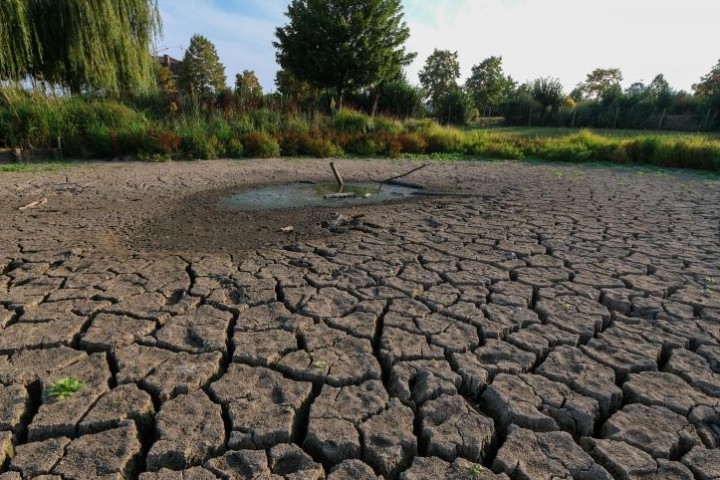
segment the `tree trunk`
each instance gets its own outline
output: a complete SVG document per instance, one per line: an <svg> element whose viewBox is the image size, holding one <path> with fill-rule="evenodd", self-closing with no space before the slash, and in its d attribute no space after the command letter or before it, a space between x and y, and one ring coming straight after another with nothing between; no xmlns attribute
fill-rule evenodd
<svg viewBox="0 0 720 480"><path fill-rule="evenodd" d="M345 92L343 88L339 89L338 96L337 111L340 112L343 110L344 102L344 98Z"/></svg>
<svg viewBox="0 0 720 480"><path fill-rule="evenodd" d="M379 105L380 93L379 87L378 87L375 92L374 99L371 116L373 117L377 116L378 106Z"/></svg>

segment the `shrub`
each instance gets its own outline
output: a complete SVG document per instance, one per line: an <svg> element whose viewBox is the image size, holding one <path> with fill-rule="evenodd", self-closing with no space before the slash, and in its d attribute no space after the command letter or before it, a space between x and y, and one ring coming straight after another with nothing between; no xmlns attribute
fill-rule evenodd
<svg viewBox="0 0 720 480"><path fill-rule="evenodd" d="M375 124L373 118L356 111L349 109L344 109L336 114L336 115L332 122L332 127L338 132L354 134L359 133L367 133L375 129Z"/></svg>
<svg viewBox="0 0 720 480"><path fill-rule="evenodd" d="M401 144L401 148L402 152L406 153L415 154L420 154L425 153L428 147L428 142L420 134L416 133L405 133L398 136L398 139Z"/></svg>
<svg viewBox="0 0 720 480"><path fill-rule="evenodd" d="M231 138L227 143L225 147L226 154L228 158L237 159L242 158L244 154L244 146L238 138Z"/></svg>
<svg viewBox="0 0 720 480"><path fill-rule="evenodd" d="M361 134L353 137L348 143L345 149L348 153L350 153L365 157L372 157L376 156L385 150L386 146L382 140L378 137L370 134Z"/></svg>
<svg viewBox="0 0 720 480"><path fill-rule="evenodd" d="M244 145L246 156L256 158L268 158L280 156L280 146L274 139L264 132L257 131L249 134L245 139Z"/></svg>
<svg viewBox="0 0 720 480"><path fill-rule="evenodd" d="M462 132L453 129L437 127L429 132L425 137L428 145L427 149L428 153L464 153L464 138Z"/></svg>

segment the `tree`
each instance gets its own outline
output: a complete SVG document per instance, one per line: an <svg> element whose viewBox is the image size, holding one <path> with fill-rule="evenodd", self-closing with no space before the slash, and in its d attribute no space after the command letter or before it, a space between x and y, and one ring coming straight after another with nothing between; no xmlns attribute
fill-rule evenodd
<svg viewBox="0 0 720 480"><path fill-rule="evenodd" d="M693 89L697 95L706 98L710 98L720 96L720 59L718 62L707 75L704 76L698 84L693 85Z"/></svg>
<svg viewBox="0 0 720 480"><path fill-rule="evenodd" d="M664 110L670 108L674 101L675 93L672 88L662 74L658 74L648 86L646 90L646 94L651 102L660 110Z"/></svg>
<svg viewBox="0 0 720 480"><path fill-rule="evenodd" d="M297 108L302 104L307 102L314 94L312 86L306 82L298 80L291 72L282 69L277 71L275 79L275 84L278 91L285 100L286 105L292 105Z"/></svg>
<svg viewBox="0 0 720 480"><path fill-rule="evenodd" d="M235 94L238 98L243 109L250 103L255 103L262 97L263 93L262 87L254 71L244 70L242 74L237 74L235 84Z"/></svg>
<svg viewBox="0 0 720 480"><path fill-rule="evenodd" d="M212 93L218 93L226 87L225 66L220 62L215 45L202 35L194 35L191 39L189 47L186 51L181 65L179 82L182 88L194 95Z"/></svg>
<svg viewBox="0 0 720 480"><path fill-rule="evenodd" d="M404 76L398 78L384 83L379 88L379 100L378 107L379 111L392 116L406 118L415 116L423 111L423 93L420 88L410 84Z"/></svg>
<svg viewBox="0 0 720 480"><path fill-rule="evenodd" d="M480 110L497 108L505 99L508 93L512 90L514 82L511 77L506 77L503 72L502 63L502 57L497 57L493 56L485 60L472 68L472 72L466 83L466 88L473 97L477 108Z"/></svg>
<svg viewBox="0 0 720 480"><path fill-rule="evenodd" d="M447 50L441 50L435 49L433 53L428 57L422 70L419 75L420 82L427 93L431 103L434 109L438 110L440 106L440 100L443 96L457 88L457 80L460 76L460 66L458 58L458 53Z"/></svg>
<svg viewBox="0 0 720 480"><path fill-rule="evenodd" d="M18 80L28 73L32 68L34 60L32 41L36 41L35 32L28 15L26 0L2 0L0 4L0 24L4 27L0 28L0 80L5 79Z"/></svg>
<svg viewBox="0 0 720 480"><path fill-rule="evenodd" d="M151 46L161 29L157 0L98 0L88 1L66 0L1 0L0 5L0 68L0 79L29 77L41 79L77 92L86 89L112 93L142 90L154 86L156 65L151 55Z"/></svg>
<svg viewBox="0 0 720 480"><path fill-rule="evenodd" d="M441 96L438 101L439 105L436 115L441 121L457 125L464 125L470 122L476 110L473 99L463 88L456 86Z"/></svg>
<svg viewBox="0 0 720 480"><path fill-rule="evenodd" d="M619 86L623 79L621 71L616 68L611 68L605 69L599 68L588 74L585 82L577 86L587 97L594 99L600 98L607 90L615 86Z"/></svg>
<svg viewBox="0 0 720 480"><path fill-rule="evenodd" d="M563 91L563 87L559 80L555 78L548 77L546 78L540 78L533 81L529 88L533 98L542 105L545 110L551 112L556 112L560 107L565 96Z"/></svg>
<svg viewBox="0 0 720 480"><path fill-rule="evenodd" d="M333 89L338 96L338 109L342 109L345 94L351 90L377 85L398 75L402 68L413 60L415 55L407 52L404 46L411 33L404 20L404 11L400 0L292 0L286 13L290 21L287 25L276 30L276 40L273 44L277 50L277 60L281 68L292 73L296 79L307 82L316 87Z"/></svg>

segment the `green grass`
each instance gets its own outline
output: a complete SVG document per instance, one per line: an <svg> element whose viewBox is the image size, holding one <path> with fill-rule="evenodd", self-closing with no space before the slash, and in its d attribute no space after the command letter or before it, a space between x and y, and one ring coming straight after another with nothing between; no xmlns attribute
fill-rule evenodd
<svg viewBox="0 0 720 480"><path fill-rule="evenodd" d="M24 163L0 164L0 172L11 172L22 173L29 172L33 173L38 172L54 172L73 165L77 165L77 162L42 162L40 163Z"/></svg>
<svg viewBox="0 0 720 480"><path fill-rule="evenodd" d="M697 138L717 139L720 140L720 132L703 132L699 133L658 130L631 130L609 129L589 129L557 127L498 127L480 128L471 126L466 128L467 131L478 131L521 137L557 138L571 136L579 133L584 130L606 137L621 138L634 138L651 136L656 137Z"/></svg>
<svg viewBox="0 0 720 480"><path fill-rule="evenodd" d="M82 389L85 386L82 382L76 379L66 377L58 380L48 387L48 394L50 397L62 400L69 398Z"/></svg>

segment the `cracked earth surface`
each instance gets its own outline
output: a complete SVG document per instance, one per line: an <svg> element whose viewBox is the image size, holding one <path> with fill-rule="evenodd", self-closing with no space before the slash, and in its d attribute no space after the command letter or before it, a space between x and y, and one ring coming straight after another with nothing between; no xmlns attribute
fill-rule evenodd
<svg viewBox="0 0 720 480"><path fill-rule="evenodd" d="M684 174L650 174L631 170L506 163L435 163L410 178L423 185L464 195L424 197L415 202L341 210L365 216L347 226L325 230L319 224L336 216L334 209L256 214L216 212L217 193L259 184L304 180L330 181L327 161L271 161L88 165L51 173L0 174L0 479L360 479L719 479L720 463L720 191L717 183ZM344 161L338 164L348 180L385 178L412 168L410 162ZM84 387L66 400L54 399L47 388L62 377L81 380ZM16 208L44 197L48 203L20 213ZM278 232L286 224L297 227L292 236Z"/></svg>

